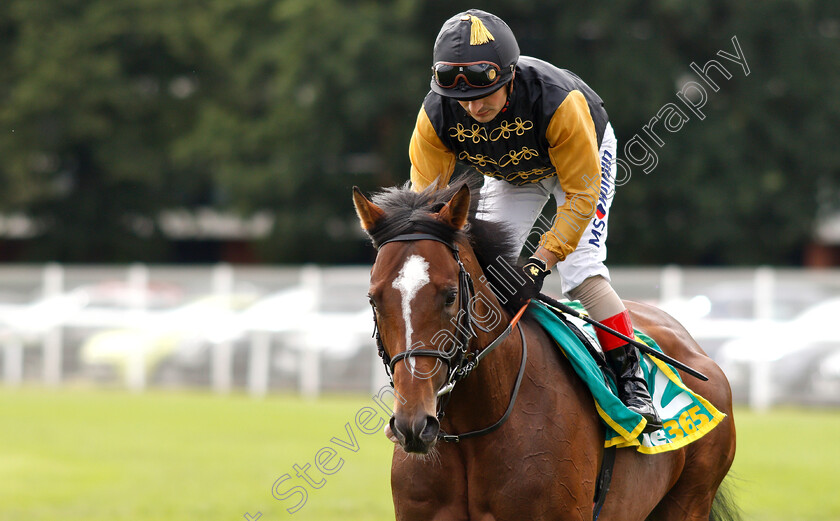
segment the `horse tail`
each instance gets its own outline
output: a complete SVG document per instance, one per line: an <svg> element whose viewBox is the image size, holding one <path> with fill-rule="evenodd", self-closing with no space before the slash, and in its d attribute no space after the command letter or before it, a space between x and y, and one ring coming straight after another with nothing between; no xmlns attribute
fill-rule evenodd
<svg viewBox="0 0 840 521"><path fill-rule="evenodd" d="M730 481L728 477L719 487L713 500L709 521L741 521L742 517L741 510L734 501Z"/></svg>

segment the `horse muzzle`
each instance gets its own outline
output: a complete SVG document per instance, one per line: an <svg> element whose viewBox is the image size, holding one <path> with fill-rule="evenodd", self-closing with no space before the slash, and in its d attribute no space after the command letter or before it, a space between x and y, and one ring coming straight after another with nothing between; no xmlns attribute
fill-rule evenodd
<svg viewBox="0 0 840 521"><path fill-rule="evenodd" d="M427 454L436 443L438 434L440 430L440 424L437 418L434 416L423 414L418 414L413 417L407 417L398 414L391 417L390 426L393 433L399 443L405 452L412 453Z"/></svg>

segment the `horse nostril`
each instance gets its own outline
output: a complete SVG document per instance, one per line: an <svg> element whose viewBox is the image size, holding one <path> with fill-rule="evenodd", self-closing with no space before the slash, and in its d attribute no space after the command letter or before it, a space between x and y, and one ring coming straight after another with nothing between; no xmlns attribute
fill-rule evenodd
<svg viewBox="0 0 840 521"><path fill-rule="evenodd" d="M391 430L399 443L406 452L426 454L435 443L440 429L440 425L438 419L434 416L421 413L416 416L408 418L398 413L391 418L390 422Z"/></svg>
<svg viewBox="0 0 840 521"><path fill-rule="evenodd" d="M399 443L404 445L406 441L405 430L400 426L398 421L396 420L395 416L392 416L389 423L392 431L396 438Z"/></svg>
<svg viewBox="0 0 840 521"><path fill-rule="evenodd" d="M425 443L429 444L433 443L436 439L440 429L440 424L438 420L435 416L427 416L426 418L425 425L419 435L419 438Z"/></svg>

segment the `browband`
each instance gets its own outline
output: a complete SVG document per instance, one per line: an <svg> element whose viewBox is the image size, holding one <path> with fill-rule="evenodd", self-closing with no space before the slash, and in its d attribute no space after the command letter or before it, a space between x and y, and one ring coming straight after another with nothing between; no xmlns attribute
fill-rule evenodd
<svg viewBox="0 0 840 521"><path fill-rule="evenodd" d="M389 239L378 245L377 249L381 249L386 244L393 242L402 242L424 240L431 240L439 242L445 245L455 252L458 252L458 248L456 244L452 243L432 234L420 233L411 233L407 234L402 234Z"/></svg>

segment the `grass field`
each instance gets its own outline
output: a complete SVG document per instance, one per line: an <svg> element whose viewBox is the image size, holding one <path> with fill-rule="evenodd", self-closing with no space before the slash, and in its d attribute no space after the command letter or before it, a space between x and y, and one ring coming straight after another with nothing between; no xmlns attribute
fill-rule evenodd
<svg viewBox="0 0 840 521"><path fill-rule="evenodd" d="M334 397L311 401L280 395L257 401L243 396L220 397L202 393L173 392L132 395L117 391L18 389L0 389L0 521L75 520L95 521L236 520L258 517L262 521L393 520L389 488L390 443L379 433L365 434L359 424L371 433L385 417L369 397ZM736 411L739 441L732 485L748 521L840 521L840 495L836 490L840 472L840 411L783 409L764 414ZM293 464L313 483L299 478ZM286 510L300 506L294 515Z"/></svg>

